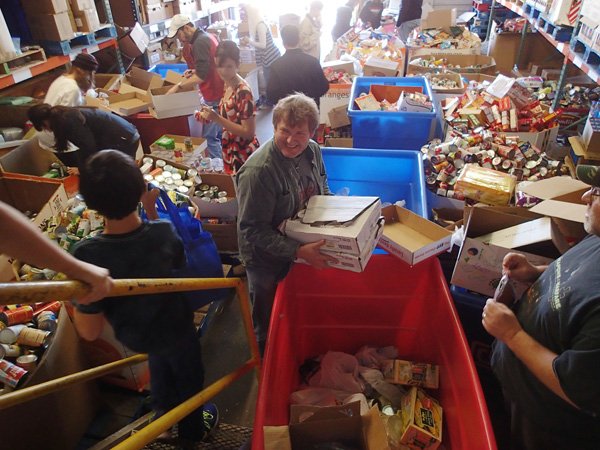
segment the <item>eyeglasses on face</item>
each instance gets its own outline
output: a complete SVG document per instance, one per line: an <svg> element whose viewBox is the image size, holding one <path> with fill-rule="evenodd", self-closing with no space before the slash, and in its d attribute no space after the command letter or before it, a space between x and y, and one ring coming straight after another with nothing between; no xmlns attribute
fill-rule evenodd
<svg viewBox="0 0 600 450"><path fill-rule="evenodd" d="M590 188L589 192L592 197L600 197L600 187L597 187L595 186Z"/></svg>

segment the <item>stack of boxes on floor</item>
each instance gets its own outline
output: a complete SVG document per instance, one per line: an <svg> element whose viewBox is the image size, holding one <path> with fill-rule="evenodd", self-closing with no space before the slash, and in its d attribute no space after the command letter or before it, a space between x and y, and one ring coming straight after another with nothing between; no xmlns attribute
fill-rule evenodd
<svg viewBox="0 0 600 450"><path fill-rule="evenodd" d="M100 27L100 22L94 1L90 0L24 0L22 3L33 38L39 41L63 41L72 39L76 32L89 33L97 31Z"/></svg>

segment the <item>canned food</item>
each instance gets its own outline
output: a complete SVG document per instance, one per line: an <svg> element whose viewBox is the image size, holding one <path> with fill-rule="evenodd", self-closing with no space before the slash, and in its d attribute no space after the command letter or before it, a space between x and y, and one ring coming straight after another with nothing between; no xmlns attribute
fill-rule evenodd
<svg viewBox="0 0 600 450"><path fill-rule="evenodd" d="M183 186L184 185L183 180L179 179L175 180L174 180L173 184L177 187Z"/></svg>
<svg viewBox="0 0 600 450"><path fill-rule="evenodd" d="M185 150L189 152L193 151L193 143L191 137L186 137L184 140L184 142Z"/></svg>
<svg viewBox="0 0 600 450"><path fill-rule="evenodd" d="M142 159L142 163L145 164L153 164L154 162L152 158L150 157L145 157Z"/></svg>
<svg viewBox="0 0 600 450"><path fill-rule="evenodd" d="M198 174L197 170L192 168L191 168L187 170L186 174L188 178L193 178L197 176Z"/></svg>
<svg viewBox="0 0 600 450"><path fill-rule="evenodd" d="M187 187L191 187L193 186L193 182L192 181L188 179L189 180L183 180L183 185Z"/></svg>
<svg viewBox="0 0 600 450"><path fill-rule="evenodd" d="M20 345L24 345L32 347L39 347L45 344L51 332L32 328L23 328L17 337L17 343Z"/></svg>
<svg viewBox="0 0 600 450"><path fill-rule="evenodd" d="M16 365L29 372L33 371L37 367L37 363L38 357L34 354L23 355L19 356L16 360Z"/></svg>
<svg viewBox="0 0 600 450"><path fill-rule="evenodd" d="M169 164L166 164L163 168L164 171L168 172L172 172L173 170L173 166Z"/></svg>
<svg viewBox="0 0 600 450"><path fill-rule="evenodd" d="M157 175L154 179L157 183L162 183L166 180L165 179L164 175L160 174L161 175Z"/></svg>
<svg viewBox="0 0 600 450"><path fill-rule="evenodd" d="M28 371L20 367L5 360L0 360L0 382L13 388L17 388L21 384L24 382L28 374Z"/></svg>
<svg viewBox="0 0 600 450"><path fill-rule="evenodd" d="M166 161L162 160L157 160L155 164L156 167L158 168L162 168L164 170L165 167L167 166Z"/></svg>
<svg viewBox="0 0 600 450"><path fill-rule="evenodd" d="M164 179L167 180L172 179L173 175L172 173L168 171L164 171L163 174Z"/></svg>
<svg viewBox="0 0 600 450"><path fill-rule="evenodd" d="M48 331L52 332L56 330L57 324L57 318L55 314L51 311L44 311L38 315L37 320L37 325L40 330Z"/></svg>
<svg viewBox="0 0 600 450"><path fill-rule="evenodd" d="M214 193L215 194L219 192L219 187L214 185L210 187L210 191Z"/></svg>
<svg viewBox="0 0 600 450"><path fill-rule="evenodd" d="M173 180L182 180L182 176L179 172L175 172L171 174L173 175L172 176Z"/></svg>
<svg viewBox="0 0 600 450"><path fill-rule="evenodd" d="M10 344L0 344L0 346L5 356L11 358L15 358L21 355L21 349L18 345Z"/></svg>
<svg viewBox="0 0 600 450"><path fill-rule="evenodd" d="M0 313L0 321L4 322L8 326L28 322L33 319L33 309L30 305L26 305L10 310L6 310Z"/></svg>
<svg viewBox="0 0 600 450"><path fill-rule="evenodd" d="M210 186L207 184L202 184L199 186L199 190L202 192L205 192L210 190Z"/></svg>
<svg viewBox="0 0 600 450"><path fill-rule="evenodd" d="M189 189L189 187L183 186L180 186L176 187L177 192L185 194L188 193Z"/></svg>
<svg viewBox="0 0 600 450"><path fill-rule="evenodd" d="M144 180L146 183L150 182L154 180L154 177L152 175L148 174L147 174L145 175L144 176Z"/></svg>
<svg viewBox="0 0 600 450"><path fill-rule="evenodd" d="M217 193L217 197L219 198L223 198L227 197L228 193L225 191L220 191Z"/></svg>
<svg viewBox="0 0 600 450"><path fill-rule="evenodd" d="M35 308L34 309L34 317L45 311L50 311L54 312L54 314L58 316L58 314L61 308L62 304L60 301L53 301L55 302L43 303L41 304Z"/></svg>

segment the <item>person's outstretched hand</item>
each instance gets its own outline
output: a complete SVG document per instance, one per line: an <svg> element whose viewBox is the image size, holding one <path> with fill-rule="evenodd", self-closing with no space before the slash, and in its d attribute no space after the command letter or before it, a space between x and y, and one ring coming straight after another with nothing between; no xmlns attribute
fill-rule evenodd
<svg viewBox="0 0 600 450"><path fill-rule="evenodd" d="M539 268L530 263L524 255L516 253L508 253L503 260L502 266L503 272L511 279L516 281L532 283L540 276L541 272Z"/></svg>

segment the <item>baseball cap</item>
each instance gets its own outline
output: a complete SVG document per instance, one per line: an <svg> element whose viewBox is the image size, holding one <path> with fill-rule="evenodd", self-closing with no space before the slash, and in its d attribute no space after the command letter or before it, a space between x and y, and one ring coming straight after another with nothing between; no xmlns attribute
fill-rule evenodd
<svg viewBox="0 0 600 450"><path fill-rule="evenodd" d="M576 170L577 178L581 181L592 186L600 187L600 167L593 165L578 165Z"/></svg>
<svg viewBox="0 0 600 450"><path fill-rule="evenodd" d="M92 72L97 70L99 65L97 59L93 55L86 53L79 53L76 57L72 62L72 65L79 68L83 70Z"/></svg>
<svg viewBox="0 0 600 450"><path fill-rule="evenodd" d="M185 25L191 22L191 20L189 16L182 14L178 14L172 17L167 36L170 38L172 38L176 35L178 30Z"/></svg>

